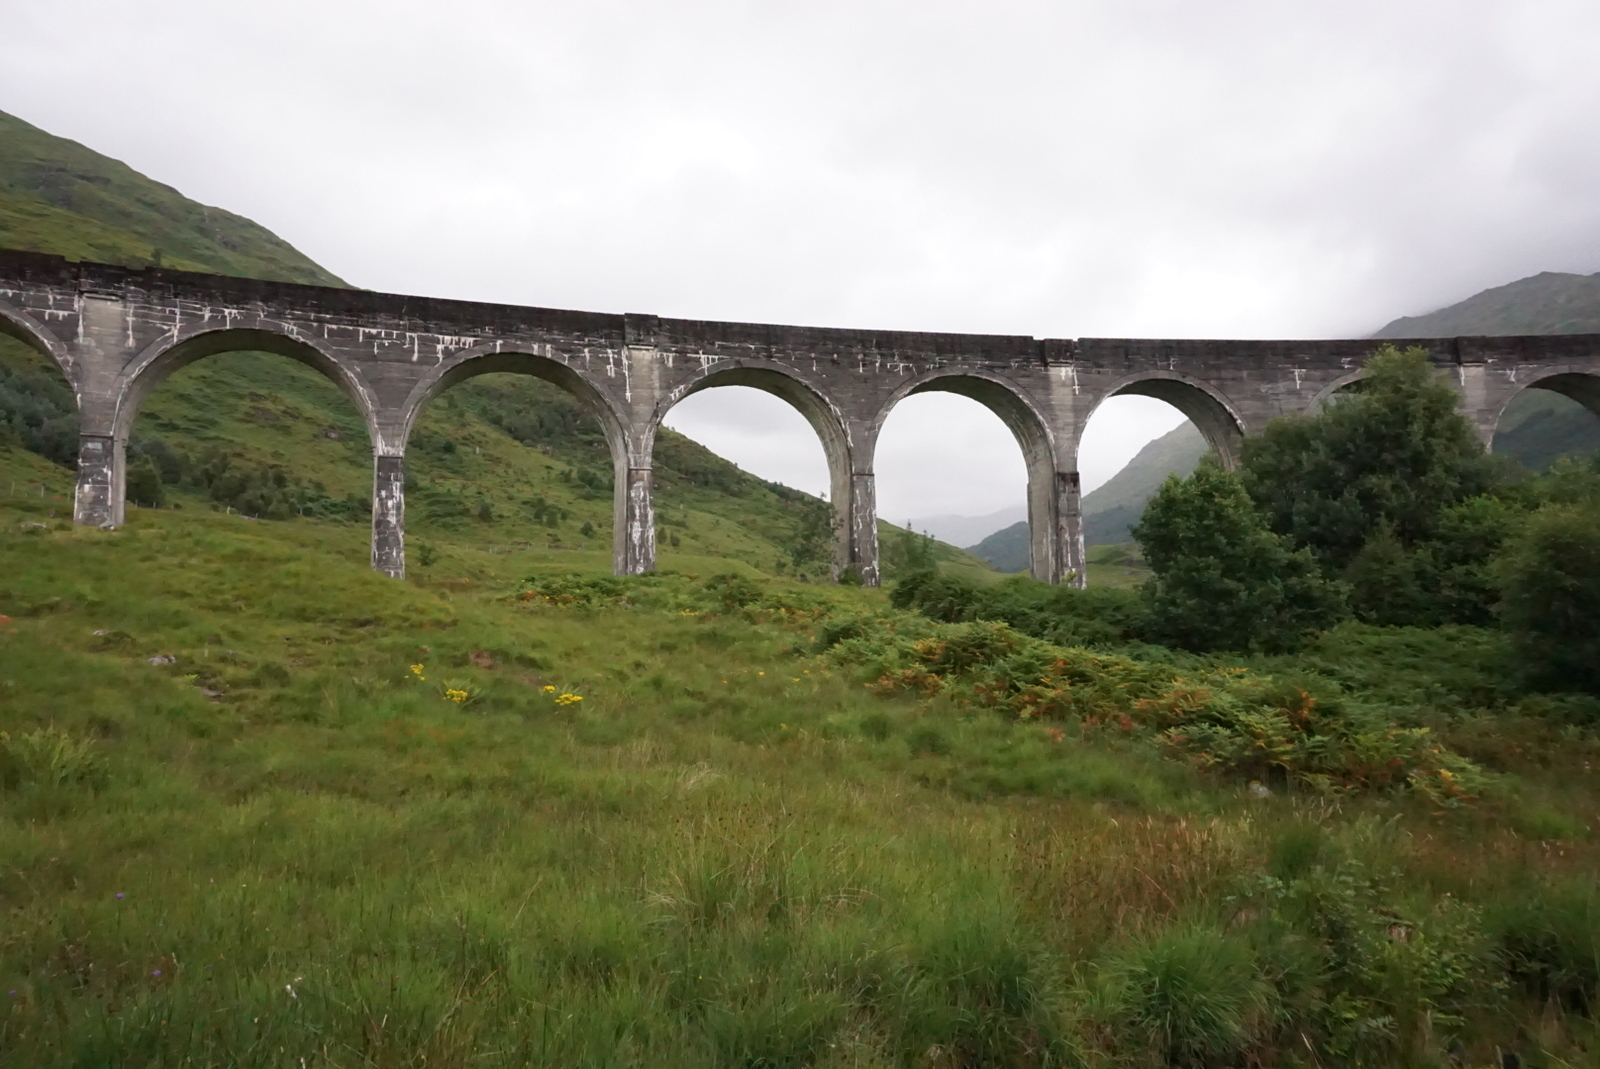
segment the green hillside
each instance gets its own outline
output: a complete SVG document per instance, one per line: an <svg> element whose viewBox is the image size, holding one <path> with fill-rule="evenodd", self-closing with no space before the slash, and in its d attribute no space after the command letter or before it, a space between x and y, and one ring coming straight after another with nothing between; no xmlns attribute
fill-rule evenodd
<svg viewBox="0 0 1600 1069"><path fill-rule="evenodd" d="M1505 285L1484 290L1458 303L1424 315L1398 318L1374 333L1373 337L1391 339L1435 337L1600 333L1600 272L1589 276L1555 272L1544 272Z"/></svg>
<svg viewBox="0 0 1600 1069"><path fill-rule="evenodd" d="M116 161L72 141L57 137L0 111L0 246L136 267L159 264L180 269L276 280L335 286L345 284L264 227L225 210L202 205Z"/></svg>

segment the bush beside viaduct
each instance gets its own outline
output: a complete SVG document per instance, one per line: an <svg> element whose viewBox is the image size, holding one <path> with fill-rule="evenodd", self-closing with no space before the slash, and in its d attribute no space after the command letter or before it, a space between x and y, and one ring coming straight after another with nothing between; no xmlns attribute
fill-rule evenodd
<svg viewBox="0 0 1600 1069"><path fill-rule="evenodd" d="M372 566L390 576L404 576L404 469L408 436L426 404L453 385L485 372L520 372L552 382L578 399L603 427L615 466L615 572L634 575L655 567L651 452L662 421L677 402L697 391L730 384L754 387L784 398L808 420L823 444L830 472L835 535L834 574L852 570L868 585L880 578L873 463L878 434L896 403L914 392L947 391L971 397L997 414L1014 433L1027 464L1032 575L1047 582L1084 581L1077 448L1089 418L1104 400L1122 393L1157 397L1184 412L1227 464L1236 458L1240 439L1276 416L1309 411L1360 375L1360 364L1378 343L1370 339L1255 341L1122 339L1039 339L1023 336L900 332L698 321L498 305L71 261L49 255L0 251L0 329L53 359L78 397L81 431L74 516L79 525L118 526L125 520L125 447L140 405L167 375L195 361L226 351L263 351L294 358L331 378L360 410L374 456ZM1487 444L1509 399L1527 386L1560 391L1600 414L1600 334L1415 340L1461 394L1463 410Z"/></svg>

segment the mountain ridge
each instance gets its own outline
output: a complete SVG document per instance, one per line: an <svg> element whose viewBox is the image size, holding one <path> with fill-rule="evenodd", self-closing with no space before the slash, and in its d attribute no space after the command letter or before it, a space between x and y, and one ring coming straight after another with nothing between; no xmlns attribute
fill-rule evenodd
<svg viewBox="0 0 1600 1069"><path fill-rule="evenodd" d="M270 280L342 287L349 285L264 226L235 213L194 201L175 189L75 141L56 136L0 110L0 246L135 267L161 266Z"/></svg>

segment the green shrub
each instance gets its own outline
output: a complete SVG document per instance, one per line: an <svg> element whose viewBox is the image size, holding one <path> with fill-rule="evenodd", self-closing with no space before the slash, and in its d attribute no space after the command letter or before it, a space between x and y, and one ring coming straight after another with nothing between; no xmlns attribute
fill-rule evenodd
<svg viewBox="0 0 1600 1069"><path fill-rule="evenodd" d="M76 736L54 727L45 727L14 737L0 730L0 785L8 788L35 785L49 789L81 786L94 787L104 783L107 765L93 740Z"/></svg>
<svg viewBox="0 0 1600 1069"><path fill-rule="evenodd" d="M1238 478L1211 463L1203 463L1186 480L1172 475L1150 501L1134 533L1154 574L1143 588L1149 618L1144 631L1150 639L1193 651L1234 650L1277 652L1299 648L1311 633L1331 626L1344 615L1344 586L1325 579L1307 550L1291 551L1286 542L1267 528Z"/></svg>
<svg viewBox="0 0 1600 1069"><path fill-rule="evenodd" d="M1486 453L1471 423L1460 412L1456 390L1439 378L1422 347L1401 349L1384 342L1365 363L1365 376L1356 387L1339 393L1319 413L1275 419L1260 433L1245 438L1241 471L1244 484L1272 528L1297 548L1307 548L1335 575L1355 559L1375 530L1384 524L1405 549L1437 536L1444 510L1496 486L1499 468Z"/></svg>
<svg viewBox="0 0 1600 1069"><path fill-rule="evenodd" d="M1534 887L1514 886L1486 909L1483 925L1495 942L1500 961L1508 975L1543 1004L1555 1000L1569 1011L1591 1016L1600 1006L1600 896L1591 881L1577 880L1553 886Z"/></svg>
<svg viewBox="0 0 1600 1069"><path fill-rule="evenodd" d="M1142 627L1144 619L1139 596L1133 591L1104 587L1081 589L1050 584L1019 576L982 586L931 568L905 573L892 588L890 598L893 607L918 611L934 620L952 623L982 620L1007 623L1022 633L1060 645L1111 647L1124 643Z"/></svg>
<svg viewBox="0 0 1600 1069"><path fill-rule="evenodd" d="M1159 1054L1162 1065L1203 1068L1238 1061L1270 1033L1275 994L1259 973L1250 946L1207 925L1181 925L1125 952L1107 966L1116 987L1123 1027Z"/></svg>
<svg viewBox="0 0 1600 1069"><path fill-rule="evenodd" d="M1526 678L1535 687L1600 694L1600 583L1600 504L1548 505L1535 513L1508 546L1501 573L1501 618L1517 650Z"/></svg>

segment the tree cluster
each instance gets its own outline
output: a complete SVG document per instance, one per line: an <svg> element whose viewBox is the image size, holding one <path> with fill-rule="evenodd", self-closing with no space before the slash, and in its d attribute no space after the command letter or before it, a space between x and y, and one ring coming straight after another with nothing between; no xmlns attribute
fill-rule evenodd
<svg viewBox="0 0 1600 1069"><path fill-rule="evenodd" d="M1600 463L1563 462L1544 477L1530 478L1488 454L1458 407L1455 392L1435 374L1423 350L1384 345L1367 361L1364 378L1317 413L1279 419L1245 441L1239 471L1225 472L1212 460L1185 479L1169 478L1133 529L1155 574L1144 590L1151 639L1191 650L1237 649L1270 652L1292 649L1308 635L1347 617L1378 625L1502 624L1517 644L1526 673L1540 685L1600 691Z"/></svg>

